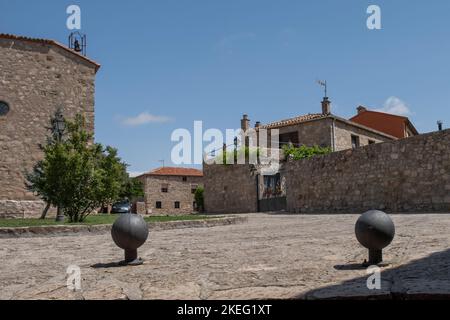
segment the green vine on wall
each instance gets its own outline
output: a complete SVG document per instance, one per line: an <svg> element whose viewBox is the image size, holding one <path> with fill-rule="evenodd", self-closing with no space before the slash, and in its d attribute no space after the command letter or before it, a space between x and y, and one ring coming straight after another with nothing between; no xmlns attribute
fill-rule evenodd
<svg viewBox="0 0 450 320"><path fill-rule="evenodd" d="M299 160L307 158L309 158L320 155L325 155L331 153L332 151L330 147L321 147L316 145L311 147L305 146L296 147L287 145L286 145L282 147L286 159Z"/></svg>

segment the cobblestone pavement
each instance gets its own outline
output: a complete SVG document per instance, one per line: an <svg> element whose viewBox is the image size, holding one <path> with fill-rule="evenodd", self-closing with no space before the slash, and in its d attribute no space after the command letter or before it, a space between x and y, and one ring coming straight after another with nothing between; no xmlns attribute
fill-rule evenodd
<svg viewBox="0 0 450 320"><path fill-rule="evenodd" d="M118 267L115 263L123 258L123 252L114 245L109 235L55 237L8 239L0 240L0 299L226 299L359 297L371 295L388 296L406 294L417 297L450 293L450 219L450 215L392 215L397 233L393 243L384 252L385 260L391 264L382 270L382 290L369 291L366 286L366 270L354 266L366 259L367 251L357 243L354 234L354 226L358 215L282 215L250 214L248 222L244 224L206 228L195 228L152 232L148 241L138 252L145 261L145 265L134 267ZM69 291L66 286L66 270L69 265L77 265L81 268L82 290L77 292Z"/></svg>

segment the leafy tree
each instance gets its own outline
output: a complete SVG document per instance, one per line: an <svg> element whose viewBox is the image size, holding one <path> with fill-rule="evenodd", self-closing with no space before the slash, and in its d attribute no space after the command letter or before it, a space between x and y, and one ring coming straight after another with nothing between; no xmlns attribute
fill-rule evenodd
<svg viewBox="0 0 450 320"><path fill-rule="evenodd" d="M199 212L203 212L204 210L204 188L202 187L198 187L195 192L195 194L194 196L197 206Z"/></svg>
<svg viewBox="0 0 450 320"><path fill-rule="evenodd" d="M67 137L62 141L49 143L43 147L44 159L36 164L32 173L27 175L27 187L49 204L59 207L68 218L70 222L81 222L95 210L105 204L113 203L119 199L124 187L125 181L128 177L126 170L126 166L117 155L117 150L110 147L104 147L98 143L93 143L92 135L85 130L84 118L78 114L74 122L67 122Z"/></svg>
<svg viewBox="0 0 450 320"><path fill-rule="evenodd" d="M131 178L127 175L124 179L121 192L120 194L120 198L125 198L130 200L131 201L144 196L144 192L143 183L139 180L135 178Z"/></svg>

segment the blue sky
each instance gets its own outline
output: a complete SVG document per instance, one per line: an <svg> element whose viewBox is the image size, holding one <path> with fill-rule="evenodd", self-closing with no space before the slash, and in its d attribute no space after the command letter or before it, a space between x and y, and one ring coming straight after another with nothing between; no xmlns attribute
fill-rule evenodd
<svg viewBox="0 0 450 320"><path fill-rule="evenodd" d="M169 140L175 128L192 129L194 120L202 120L205 128L238 128L242 114L247 112L252 121L268 122L307 113L319 112L323 93L315 80L326 79L329 85L329 96L333 103L333 113L350 118L360 103L374 109L406 113L421 133L436 130L436 120L443 120L446 127L450 126L449 58L450 54L450 0L418 1L367 1L361 0L331 1L203 0L175 1L171 0L85 1L44 0L40 1L0 0L0 32L54 39L66 44L69 32L66 27L66 7L71 4L80 5L82 12L82 31L88 36L88 56L103 65L96 78L96 140L117 147L121 156L130 166L130 171L142 172L158 166L163 158L169 166L171 149L176 144ZM367 30L367 7L371 4L379 5L382 13L382 30Z"/></svg>

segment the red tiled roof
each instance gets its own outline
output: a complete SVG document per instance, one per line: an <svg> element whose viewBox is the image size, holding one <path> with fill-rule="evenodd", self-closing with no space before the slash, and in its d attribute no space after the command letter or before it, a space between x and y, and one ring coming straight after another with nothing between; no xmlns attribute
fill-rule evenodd
<svg viewBox="0 0 450 320"><path fill-rule="evenodd" d="M392 114L369 110L364 107L360 107L364 109L355 116L350 119L350 121L354 122L385 133L401 139L407 137L406 132L406 128L409 128L411 132L415 135L419 134L414 126L407 117Z"/></svg>
<svg viewBox="0 0 450 320"><path fill-rule="evenodd" d="M279 128L282 127L294 125L308 121L313 120L325 118L329 115L321 114L309 114L305 115L299 116L292 118L274 122L264 125L260 126L260 128L267 129Z"/></svg>
<svg viewBox="0 0 450 320"><path fill-rule="evenodd" d="M195 169L191 168L171 167L163 167L151 171L143 175L148 175L169 176L190 176L203 177L203 172L200 170Z"/></svg>
<svg viewBox="0 0 450 320"><path fill-rule="evenodd" d="M95 69L96 73L97 72L101 65L92 60L65 46L54 40L47 39L33 38L23 36L19 36L10 34L6 34L0 33L0 38L5 39L23 41L27 41L39 43L44 44L53 45L58 47L84 60L94 65Z"/></svg>

